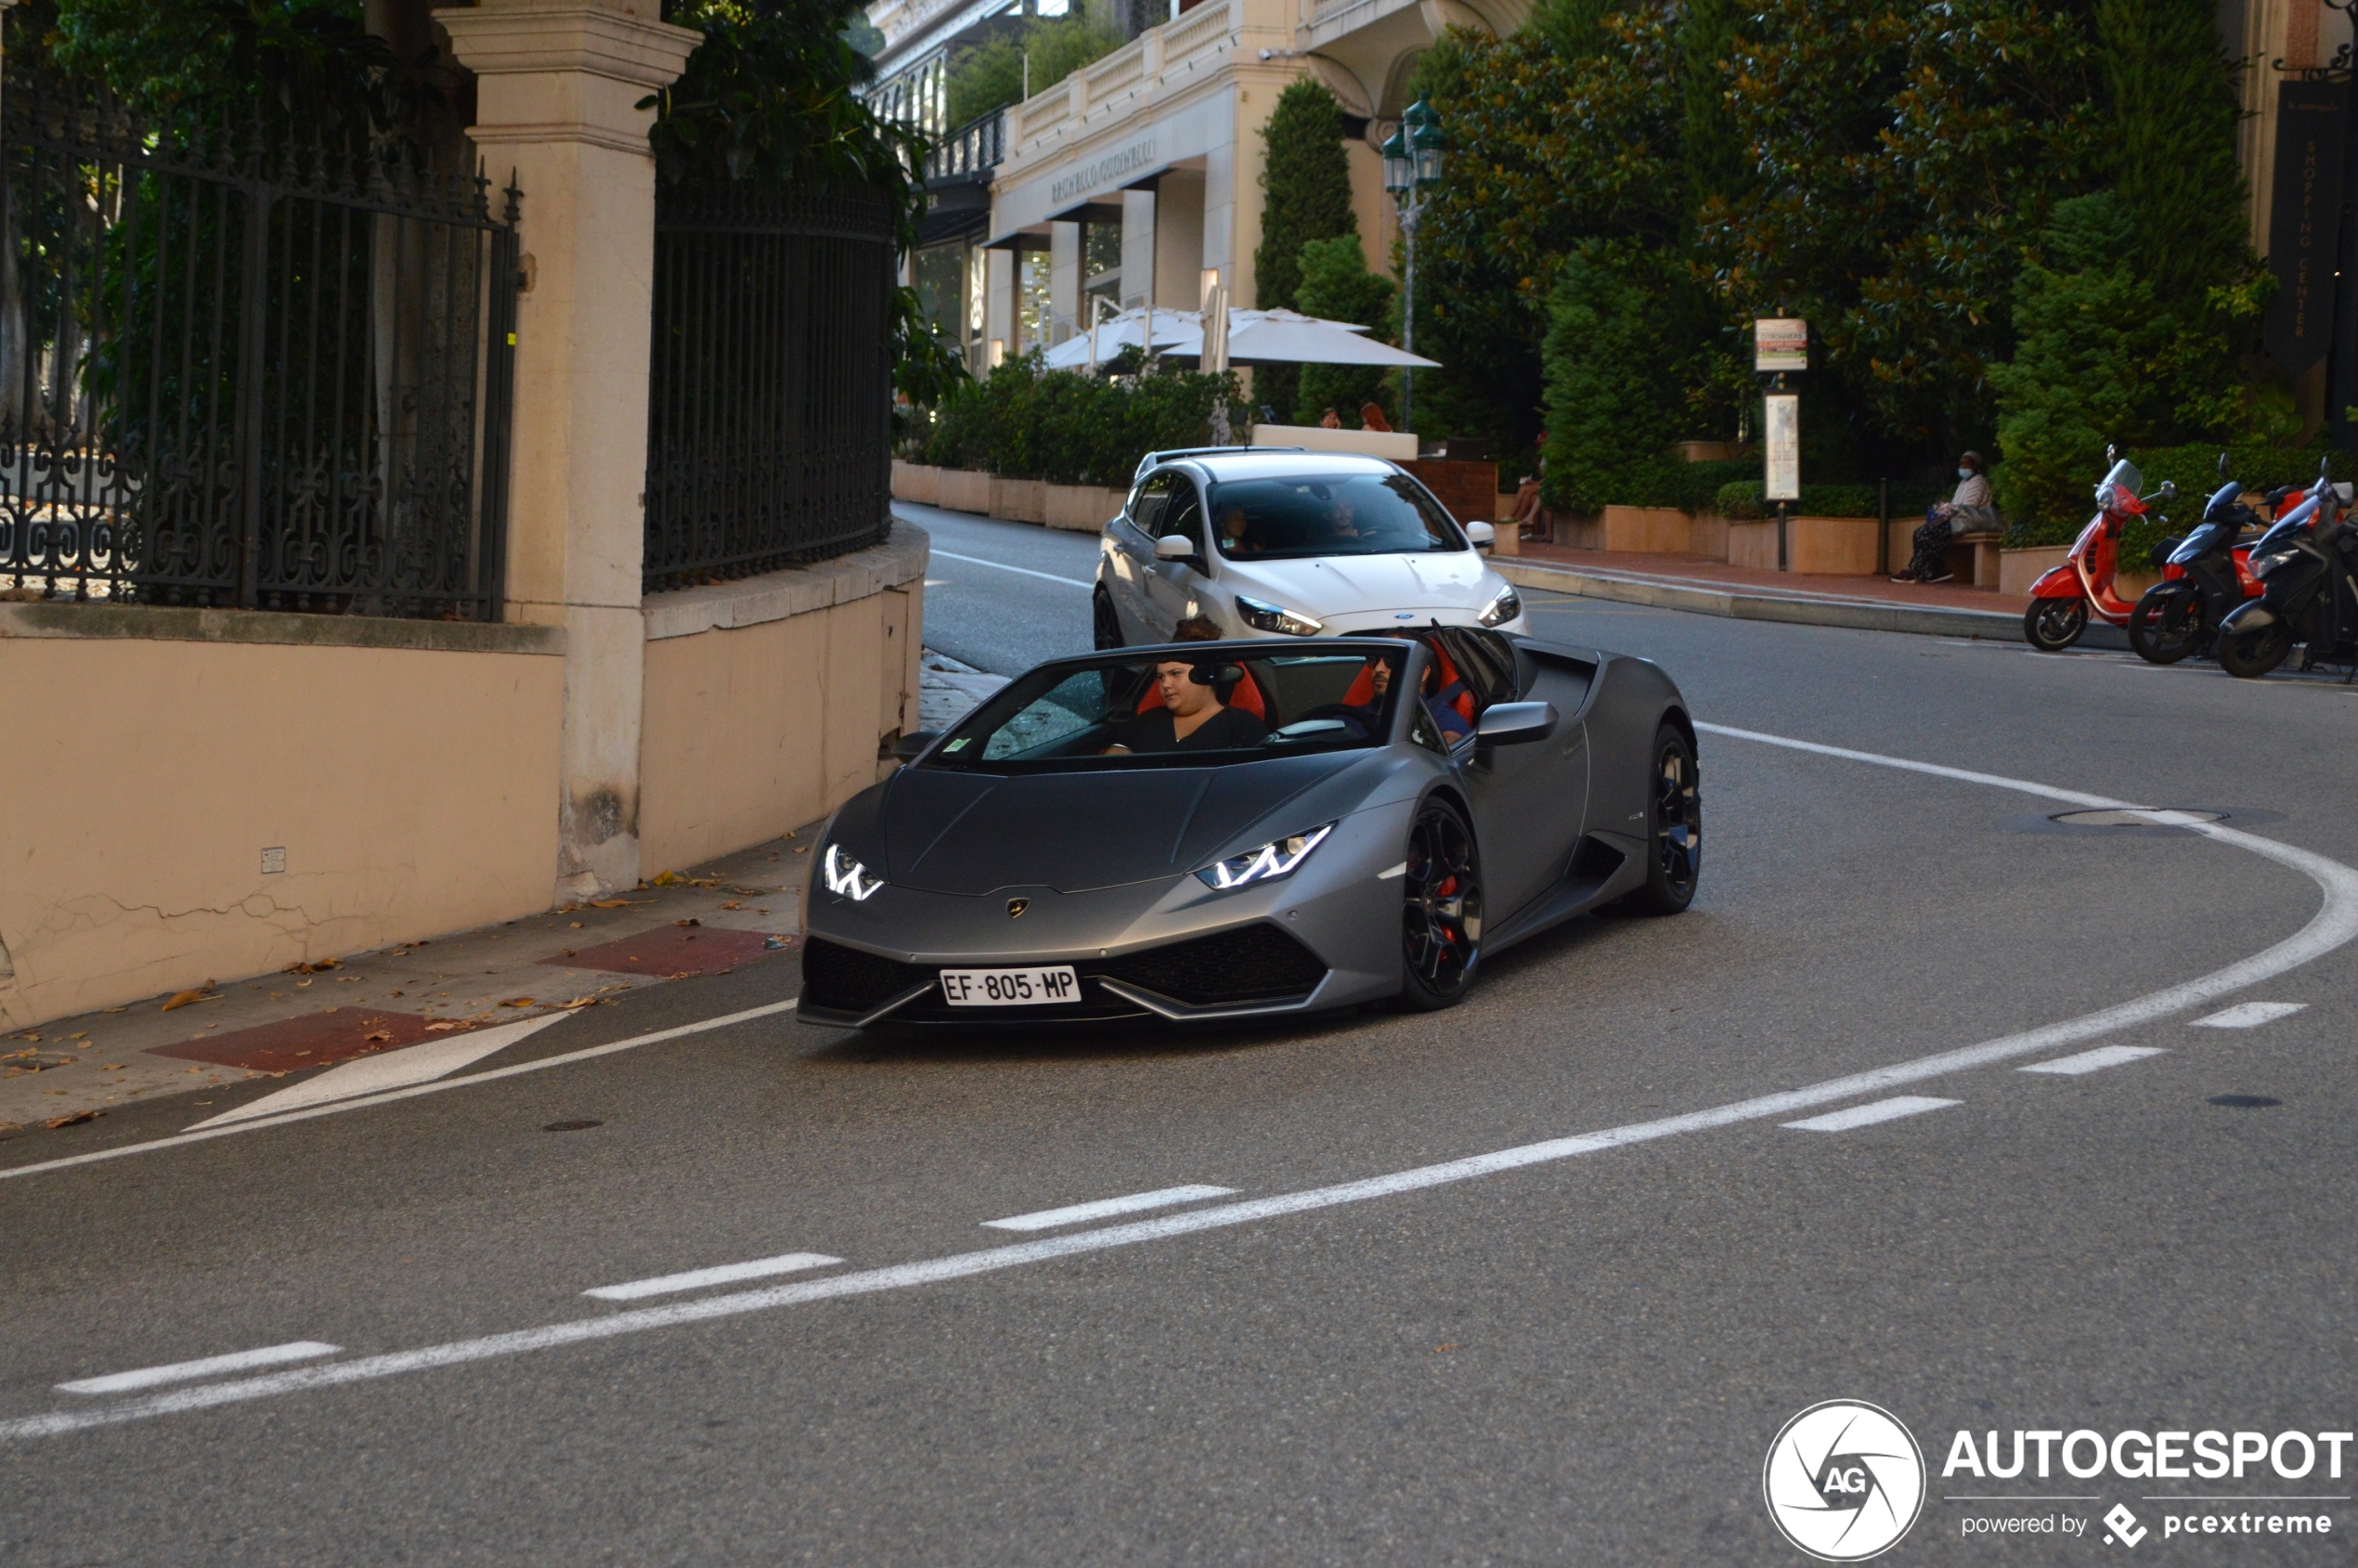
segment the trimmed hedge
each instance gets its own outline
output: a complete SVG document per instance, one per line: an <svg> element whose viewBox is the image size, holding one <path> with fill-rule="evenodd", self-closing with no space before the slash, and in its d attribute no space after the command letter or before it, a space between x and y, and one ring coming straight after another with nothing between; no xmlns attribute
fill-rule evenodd
<svg viewBox="0 0 2358 1568"><path fill-rule="evenodd" d="M1874 517L1879 515L1880 493L1875 485L1804 485L1799 501L1792 503L1793 515L1829 517ZM1734 520L1760 520L1776 516L1776 504L1764 500L1765 480L1748 479L1725 485L1717 492L1717 507L1722 515Z"/></svg>
<svg viewBox="0 0 2358 1568"><path fill-rule="evenodd" d="M1139 460L1150 450L1211 444L1212 413L1224 395L1228 401L1231 429L1241 439L1247 415L1233 374L1212 376L1191 372L1093 378L1082 372L1044 369L1036 356L1027 356L957 391L942 408L922 460L950 468L990 471L1009 477L1128 488Z"/></svg>

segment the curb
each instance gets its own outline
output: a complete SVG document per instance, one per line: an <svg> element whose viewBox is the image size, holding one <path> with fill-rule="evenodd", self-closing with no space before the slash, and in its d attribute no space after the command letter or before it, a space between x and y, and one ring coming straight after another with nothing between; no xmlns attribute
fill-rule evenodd
<svg viewBox="0 0 2358 1568"><path fill-rule="evenodd" d="M1862 600L1823 599L1738 590L1723 590L1587 571L1493 555L1487 564L1509 581L1519 586L1650 607L1735 618L1922 635L2021 642L2022 619L2014 614ZM2129 646L2123 630L2092 620L2078 645L2127 652Z"/></svg>

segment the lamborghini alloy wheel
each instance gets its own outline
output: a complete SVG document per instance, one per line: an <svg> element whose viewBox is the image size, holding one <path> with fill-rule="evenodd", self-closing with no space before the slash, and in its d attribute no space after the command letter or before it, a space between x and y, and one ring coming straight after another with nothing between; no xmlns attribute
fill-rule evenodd
<svg viewBox="0 0 2358 1568"><path fill-rule="evenodd" d="M1421 1012L1454 1005L1468 991L1479 965L1483 910L1477 849L1471 829L1457 810L1438 800L1422 806L1410 833L1404 877L1404 1005Z"/></svg>
<svg viewBox="0 0 2358 1568"><path fill-rule="evenodd" d="M1657 731L1650 776L1647 821L1647 880L1620 902L1625 912L1647 916L1682 913L1692 901L1699 881L1701 860L1701 814L1699 772L1691 743L1675 724L1665 723Z"/></svg>

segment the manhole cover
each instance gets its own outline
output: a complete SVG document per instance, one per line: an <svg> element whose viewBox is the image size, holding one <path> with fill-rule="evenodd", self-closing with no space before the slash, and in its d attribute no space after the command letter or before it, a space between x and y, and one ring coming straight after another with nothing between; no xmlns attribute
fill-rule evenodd
<svg viewBox="0 0 2358 1568"><path fill-rule="evenodd" d="M2050 820L2066 825L2105 827L2148 827L2175 824L2156 823L2149 811L2111 809L2096 809L2054 814ZM2179 808L2155 808L2152 811L2167 811L2179 822L2214 822L2225 820L2227 813L2214 810Z"/></svg>
<svg viewBox="0 0 2358 1568"><path fill-rule="evenodd" d="M2208 1103L2217 1106L2234 1108L2258 1108L2278 1107L2283 1103L2278 1099L2266 1096L2240 1094L2227 1094L2209 1097Z"/></svg>

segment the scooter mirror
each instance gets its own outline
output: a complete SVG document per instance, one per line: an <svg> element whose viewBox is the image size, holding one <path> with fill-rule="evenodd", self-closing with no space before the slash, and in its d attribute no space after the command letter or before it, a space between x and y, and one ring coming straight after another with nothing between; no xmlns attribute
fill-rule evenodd
<svg viewBox="0 0 2358 1568"><path fill-rule="evenodd" d="M2218 459L2218 474L2221 480L2225 481L2230 477L2227 451L2222 450Z"/></svg>
<svg viewBox="0 0 2358 1568"><path fill-rule="evenodd" d="M2116 460L2116 448L2114 444L2108 442L2106 449L2106 461L2109 468Z"/></svg>
<svg viewBox="0 0 2358 1568"><path fill-rule="evenodd" d="M2159 499L2165 502L2174 499L2177 494L2174 482L2165 479L2162 483L2158 493Z"/></svg>

